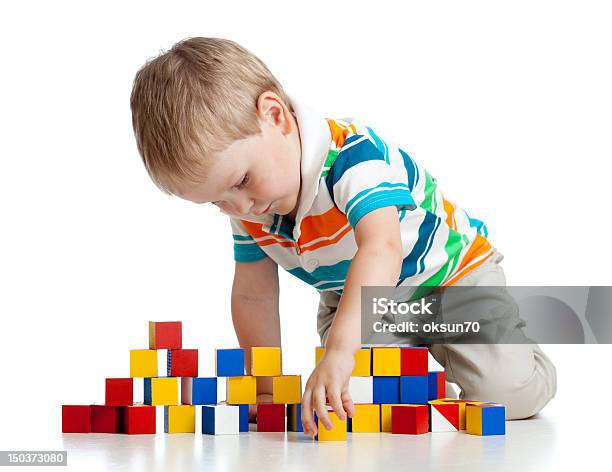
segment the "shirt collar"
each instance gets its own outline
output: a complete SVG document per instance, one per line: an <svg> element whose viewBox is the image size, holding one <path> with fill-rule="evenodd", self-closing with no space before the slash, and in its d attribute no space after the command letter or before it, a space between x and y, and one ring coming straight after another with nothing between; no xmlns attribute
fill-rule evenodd
<svg viewBox="0 0 612 472"><path fill-rule="evenodd" d="M323 115L297 100L292 96L288 96L295 114L300 134L301 150L301 185L298 206L293 233L296 242L300 235L300 228L302 219L311 208L317 194L319 186L319 181L330 147L332 137L328 122Z"/></svg>

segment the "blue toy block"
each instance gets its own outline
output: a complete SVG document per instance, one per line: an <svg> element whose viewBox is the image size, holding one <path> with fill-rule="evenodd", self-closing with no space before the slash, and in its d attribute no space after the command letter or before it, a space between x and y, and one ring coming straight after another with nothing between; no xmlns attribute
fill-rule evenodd
<svg viewBox="0 0 612 472"><path fill-rule="evenodd" d="M145 377L144 380L144 404L146 404L150 405L152 402L151 378Z"/></svg>
<svg viewBox="0 0 612 472"><path fill-rule="evenodd" d="M286 430L296 432L303 432L303 427L301 419L301 404L291 404L287 405L287 419Z"/></svg>
<svg viewBox="0 0 612 472"><path fill-rule="evenodd" d="M482 409L482 435L505 435L505 407L501 406L497 406L495 407Z"/></svg>
<svg viewBox="0 0 612 472"><path fill-rule="evenodd" d="M249 426L248 415L249 405L247 404L238 404L239 410L239 432L248 432L249 430Z"/></svg>
<svg viewBox="0 0 612 472"><path fill-rule="evenodd" d="M443 390L441 393L439 390L439 376L444 374L444 372L428 372L428 400L433 400L445 397L445 376L442 380Z"/></svg>
<svg viewBox="0 0 612 472"><path fill-rule="evenodd" d="M191 404L195 405L217 404L217 377L194 377L192 381L192 398Z"/></svg>
<svg viewBox="0 0 612 472"><path fill-rule="evenodd" d="M396 376L375 376L373 379L373 403L378 404L395 404L400 403L400 377Z"/></svg>
<svg viewBox="0 0 612 472"><path fill-rule="evenodd" d="M230 434L238 434L240 431L240 410L238 406L234 405L202 405L202 433L211 435Z"/></svg>
<svg viewBox="0 0 612 472"><path fill-rule="evenodd" d="M429 395L428 384L428 376L400 376L400 403L419 404L427 404Z"/></svg>
<svg viewBox="0 0 612 472"><path fill-rule="evenodd" d="M220 377L241 376L245 376L245 360L244 349L240 348L233 349L216 349L216 376Z"/></svg>

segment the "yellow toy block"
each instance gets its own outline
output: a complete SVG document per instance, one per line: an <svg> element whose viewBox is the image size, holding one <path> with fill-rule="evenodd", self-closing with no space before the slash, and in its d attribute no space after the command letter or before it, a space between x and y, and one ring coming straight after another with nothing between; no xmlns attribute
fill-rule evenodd
<svg viewBox="0 0 612 472"><path fill-rule="evenodd" d="M256 398L257 394L256 377L250 376L237 376L235 377L227 377L226 386L226 395L228 404L256 404L257 402Z"/></svg>
<svg viewBox="0 0 612 472"><path fill-rule="evenodd" d="M392 406L400 406L405 404L381 404L381 431L390 433L392 430L391 425L392 427Z"/></svg>
<svg viewBox="0 0 612 472"><path fill-rule="evenodd" d="M281 351L280 347L251 347L251 376L282 376L281 363Z"/></svg>
<svg viewBox="0 0 612 472"><path fill-rule="evenodd" d="M459 404L459 430L466 430L466 405L471 404L475 405L484 403L485 402L456 399L450 398L445 398L439 399L429 401L429 403L455 403Z"/></svg>
<svg viewBox="0 0 612 472"><path fill-rule="evenodd" d="M372 348L373 354L373 376L401 376L401 348L381 347L383 348Z"/></svg>
<svg viewBox="0 0 612 472"><path fill-rule="evenodd" d="M500 404L481 402L479 404L469 403L466 406L466 433L469 434L482 436L497 435L505 435L505 406Z"/></svg>
<svg viewBox="0 0 612 472"><path fill-rule="evenodd" d="M178 377L153 377L153 378L144 378L144 403L150 405L156 406L165 405L178 405Z"/></svg>
<svg viewBox="0 0 612 472"><path fill-rule="evenodd" d="M355 353L355 365L353 370L351 376L371 376L371 348L362 348ZM325 352L325 347L316 347L315 350L315 365L319 363Z"/></svg>
<svg viewBox="0 0 612 472"><path fill-rule="evenodd" d="M347 429L346 420L342 420L332 411L327 411L332 424L332 428L329 432L317 416L317 432L316 439L319 441L347 441Z"/></svg>
<svg viewBox="0 0 612 472"><path fill-rule="evenodd" d="M357 433L381 432L381 427L380 404L355 404L355 414L351 419L351 432Z"/></svg>
<svg viewBox="0 0 612 472"><path fill-rule="evenodd" d="M155 377L158 375L157 350L130 350L130 377Z"/></svg>
<svg viewBox="0 0 612 472"><path fill-rule="evenodd" d="M166 433L195 433L195 417L196 409L194 405L173 405L171 406L165 406L164 411L164 429Z"/></svg>
<svg viewBox="0 0 612 472"><path fill-rule="evenodd" d="M296 404L301 402L301 375L287 375L285 376L281 376L273 377L273 403L292 404Z"/></svg>

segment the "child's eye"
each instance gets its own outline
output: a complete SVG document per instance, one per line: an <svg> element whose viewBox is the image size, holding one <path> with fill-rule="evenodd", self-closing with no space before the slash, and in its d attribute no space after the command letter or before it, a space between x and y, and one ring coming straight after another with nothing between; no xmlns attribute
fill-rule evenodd
<svg viewBox="0 0 612 472"><path fill-rule="evenodd" d="M248 174L245 174L245 175L240 183L236 185L237 190L238 189L242 189L247 183L249 179L249 178Z"/></svg>

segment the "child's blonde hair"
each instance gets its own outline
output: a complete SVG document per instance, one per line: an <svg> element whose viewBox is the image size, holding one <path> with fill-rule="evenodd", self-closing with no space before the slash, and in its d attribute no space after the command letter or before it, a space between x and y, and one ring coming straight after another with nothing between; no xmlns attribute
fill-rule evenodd
<svg viewBox="0 0 612 472"><path fill-rule="evenodd" d="M136 74L130 100L133 127L139 152L151 178L160 189L169 194L175 193L177 183L184 181L195 183L203 181L209 162L206 158L212 153L221 151L234 141L259 133L260 129L256 112L256 105L259 95L266 91L274 92L290 107L288 99L280 84L261 60L244 48L232 41L223 39L196 37L177 42L170 50L147 62Z"/></svg>

